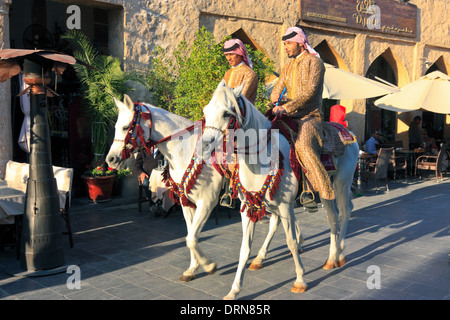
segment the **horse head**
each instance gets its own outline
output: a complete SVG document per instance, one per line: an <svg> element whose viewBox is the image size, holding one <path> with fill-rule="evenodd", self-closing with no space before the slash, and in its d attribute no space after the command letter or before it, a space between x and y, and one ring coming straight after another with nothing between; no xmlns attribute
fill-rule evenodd
<svg viewBox="0 0 450 320"><path fill-rule="evenodd" d="M203 110L205 123L205 129L201 139L203 154L206 158L216 148L220 146L225 134L227 130L235 128L242 125L244 118L238 102L243 88L243 84L233 89L227 86L224 80L222 80L217 87L212 98L208 104Z"/></svg>
<svg viewBox="0 0 450 320"><path fill-rule="evenodd" d="M117 99L114 99L118 110L118 117L115 125L115 129L114 140L106 157L106 161L110 167L117 168L122 165L124 159L122 159L122 152L124 145L125 138L127 134L134 115L135 110L135 106L133 102L129 96L125 94L123 100L123 102ZM149 132L148 128L141 126L144 131L144 136L148 136Z"/></svg>

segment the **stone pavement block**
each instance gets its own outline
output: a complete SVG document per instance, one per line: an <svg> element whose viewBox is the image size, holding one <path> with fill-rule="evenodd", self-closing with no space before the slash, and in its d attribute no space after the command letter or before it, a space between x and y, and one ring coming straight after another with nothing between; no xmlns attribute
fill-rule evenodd
<svg viewBox="0 0 450 320"><path fill-rule="evenodd" d="M318 296L325 299L338 300L344 299L348 297L354 293L353 291L345 289L341 287L336 287L329 285L321 285L310 289L307 293Z"/></svg>
<svg viewBox="0 0 450 320"><path fill-rule="evenodd" d="M18 277L13 277L2 282L1 289L5 292L10 295L18 295L31 292L36 290L40 290L44 287L32 278Z"/></svg>
<svg viewBox="0 0 450 320"><path fill-rule="evenodd" d="M124 283L117 286L108 289L102 290L109 294L122 300L145 300L152 299L158 297L158 294L150 290L134 284L130 283Z"/></svg>
<svg viewBox="0 0 450 320"><path fill-rule="evenodd" d="M82 285L84 284L88 284L93 287L100 290L104 290L122 285L126 282L125 281L118 277L113 275L107 274L102 273L102 274L96 276L88 277L84 276L84 273L82 273Z"/></svg>
<svg viewBox="0 0 450 320"><path fill-rule="evenodd" d="M70 291L66 296L65 294L65 298L69 300L116 300L120 299L116 297L103 291L90 286L82 286L81 289L74 289Z"/></svg>

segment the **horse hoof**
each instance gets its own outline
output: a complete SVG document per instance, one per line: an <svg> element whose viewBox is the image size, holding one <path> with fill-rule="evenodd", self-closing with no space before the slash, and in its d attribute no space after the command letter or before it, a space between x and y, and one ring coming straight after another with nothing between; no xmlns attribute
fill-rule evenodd
<svg viewBox="0 0 450 320"><path fill-rule="evenodd" d="M191 281L195 279L195 275L185 275L183 274L179 279L180 282L187 282Z"/></svg>
<svg viewBox="0 0 450 320"><path fill-rule="evenodd" d="M345 265L346 261L345 256L344 258L340 259L338 263L337 262L337 267L341 267Z"/></svg>
<svg viewBox="0 0 450 320"><path fill-rule="evenodd" d="M327 260L325 264L323 265L323 269L327 270L331 270L335 268L336 266L337 268L337 264L335 262L331 262Z"/></svg>
<svg viewBox="0 0 450 320"><path fill-rule="evenodd" d="M296 293L302 293L306 291L307 287L307 285L305 284L294 284L292 288L291 287L291 292Z"/></svg>
<svg viewBox="0 0 450 320"><path fill-rule="evenodd" d="M223 300L235 300L234 296L229 294L230 295L226 295L228 296L223 297Z"/></svg>
<svg viewBox="0 0 450 320"><path fill-rule="evenodd" d="M213 270L208 271L207 273L210 275L214 274L217 270L217 266L215 263L214 266L212 269Z"/></svg>
<svg viewBox="0 0 450 320"><path fill-rule="evenodd" d="M327 270L331 270L335 268L339 268L345 265L346 262L345 257L336 262L331 262L327 260L323 267L323 269Z"/></svg>
<svg viewBox="0 0 450 320"><path fill-rule="evenodd" d="M262 268L263 266L262 264L258 263L252 262L248 269L251 270L258 270Z"/></svg>

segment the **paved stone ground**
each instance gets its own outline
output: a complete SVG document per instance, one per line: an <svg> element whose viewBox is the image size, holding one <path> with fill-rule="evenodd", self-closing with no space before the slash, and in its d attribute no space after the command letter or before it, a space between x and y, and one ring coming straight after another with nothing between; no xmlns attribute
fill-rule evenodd
<svg viewBox="0 0 450 320"><path fill-rule="evenodd" d="M446 177L443 182L437 183L432 179L391 182L389 193L383 188L377 192L367 186L363 195L354 199L355 207L349 224L346 245L347 263L341 268L328 271L321 269L328 255L329 227L323 207L314 215L298 207L295 212L302 225L305 241L301 258L306 270L305 278L309 285L308 291L301 294L290 293L290 289L295 280L294 265L285 243L285 237L281 227L276 234L263 269L246 272L242 291L238 298L244 300L450 300L449 246L450 206L450 178ZM173 212L166 219L153 217L147 211L139 213L136 205L121 205L114 201L103 204L90 204L84 199L74 199L72 213L75 246L71 250L67 244L66 258L78 258L81 275L81 289L68 289L67 282L71 274L63 273L40 277L17 277L8 273L8 268L17 262L13 248L0 253L0 299L9 300L219 300L229 292L236 271L241 237L240 215L235 211L219 210L217 224L213 213L207 222L199 240L202 250L218 264L218 271L210 276L200 269L194 282L180 283L178 279L189 263L189 252L185 245L186 227L180 211ZM257 254L268 229L268 224L259 223L256 228L251 259ZM368 266L379 266L381 289L368 289L367 281L372 274Z"/></svg>

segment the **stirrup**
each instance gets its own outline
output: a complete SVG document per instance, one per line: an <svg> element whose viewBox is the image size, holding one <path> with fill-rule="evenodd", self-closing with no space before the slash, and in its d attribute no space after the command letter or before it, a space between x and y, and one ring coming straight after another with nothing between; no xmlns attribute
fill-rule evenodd
<svg viewBox="0 0 450 320"><path fill-rule="evenodd" d="M300 196L300 204L301 204L311 213L316 212L318 211L318 207L316 202L314 201L315 199L314 193L310 191L303 191ZM312 194L312 197L304 197L305 193L306 195L311 194Z"/></svg>
<svg viewBox="0 0 450 320"><path fill-rule="evenodd" d="M234 208L233 203L233 201L231 193L225 193L221 196L219 204L222 206L228 207L230 208Z"/></svg>

